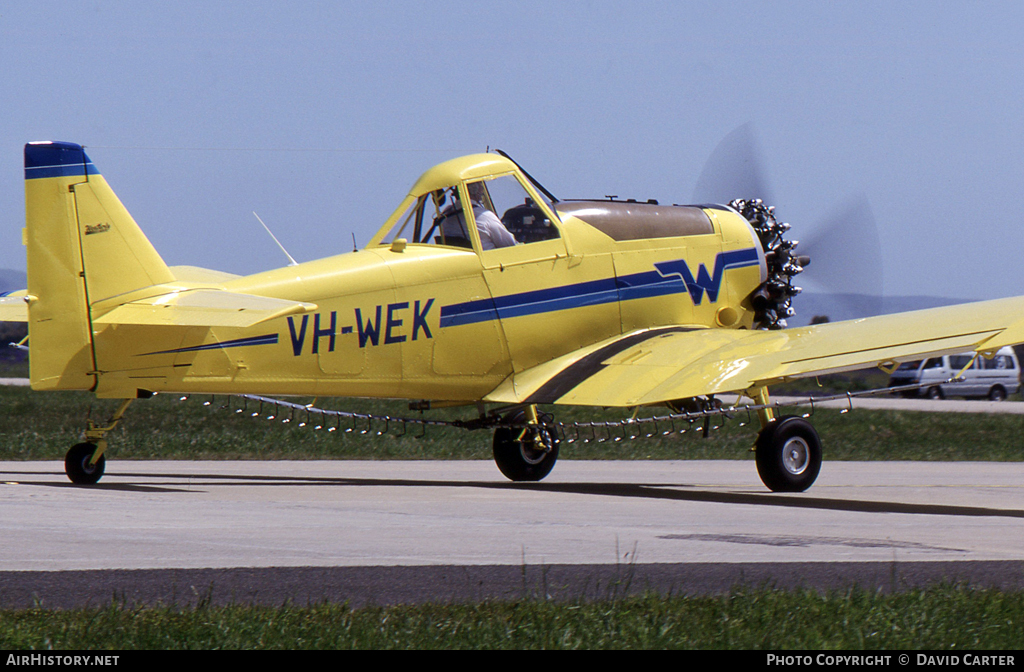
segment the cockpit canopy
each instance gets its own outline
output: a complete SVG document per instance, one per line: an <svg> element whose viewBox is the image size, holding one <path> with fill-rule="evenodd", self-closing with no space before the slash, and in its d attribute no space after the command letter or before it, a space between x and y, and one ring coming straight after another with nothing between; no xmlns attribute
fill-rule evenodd
<svg viewBox="0 0 1024 672"><path fill-rule="evenodd" d="M409 244L439 245L482 250L559 238L558 220L552 203L536 192L514 163L503 157L486 154L466 157L442 163L423 174L400 206L369 245L389 245L402 238Z"/></svg>

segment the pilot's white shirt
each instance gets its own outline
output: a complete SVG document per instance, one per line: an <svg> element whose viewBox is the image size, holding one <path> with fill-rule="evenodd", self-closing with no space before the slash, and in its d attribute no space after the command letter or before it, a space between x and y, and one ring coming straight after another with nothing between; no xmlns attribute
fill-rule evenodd
<svg viewBox="0 0 1024 672"><path fill-rule="evenodd" d="M516 245L517 241L493 212L474 202L473 207L474 217L483 250L486 250ZM466 236L463 225L461 212L449 215L442 224L443 229L446 236Z"/></svg>
<svg viewBox="0 0 1024 672"><path fill-rule="evenodd" d="M494 213L479 205L473 204L473 211L481 243L482 249L485 250L516 245L517 241L514 237L505 227L501 221Z"/></svg>

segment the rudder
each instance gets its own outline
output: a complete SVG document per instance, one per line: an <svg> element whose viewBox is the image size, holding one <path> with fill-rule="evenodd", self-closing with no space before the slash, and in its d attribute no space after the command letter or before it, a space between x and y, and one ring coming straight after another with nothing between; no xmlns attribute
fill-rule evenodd
<svg viewBox="0 0 1024 672"><path fill-rule="evenodd" d="M95 384L96 361L92 345L92 311L99 302L150 286L173 281L173 275L79 144L60 142L44 142L25 145L26 223L30 361L30 373L33 389L92 389Z"/></svg>

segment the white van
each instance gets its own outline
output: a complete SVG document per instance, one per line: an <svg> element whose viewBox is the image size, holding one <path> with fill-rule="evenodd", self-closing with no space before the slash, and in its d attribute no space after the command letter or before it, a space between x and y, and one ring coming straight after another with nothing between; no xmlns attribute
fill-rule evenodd
<svg viewBox="0 0 1024 672"><path fill-rule="evenodd" d="M1004 347L990 360L981 355L961 374L965 381L951 384L942 383L957 375L974 358L974 353L951 355L904 363L890 376L889 386L919 384L923 386L920 390L907 392L905 396L926 396L933 399L940 399L950 396L987 398L994 401L1002 401L1020 389L1020 366L1012 347Z"/></svg>

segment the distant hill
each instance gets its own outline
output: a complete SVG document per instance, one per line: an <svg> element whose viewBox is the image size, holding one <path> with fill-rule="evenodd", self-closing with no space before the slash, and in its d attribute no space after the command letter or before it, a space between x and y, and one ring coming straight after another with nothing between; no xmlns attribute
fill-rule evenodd
<svg viewBox="0 0 1024 672"><path fill-rule="evenodd" d="M16 290L27 288L26 272L8 269L0 269L0 294Z"/></svg>

